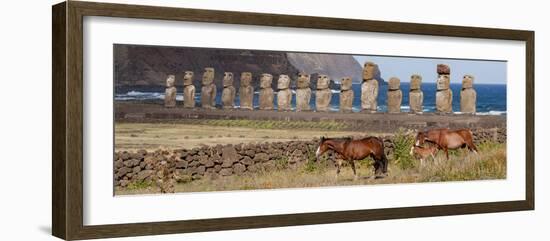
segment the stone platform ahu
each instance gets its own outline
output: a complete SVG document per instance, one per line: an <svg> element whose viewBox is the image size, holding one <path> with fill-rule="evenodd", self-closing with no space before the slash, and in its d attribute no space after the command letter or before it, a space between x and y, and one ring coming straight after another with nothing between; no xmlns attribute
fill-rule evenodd
<svg viewBox="0 0 550 241"><path fill-rule="evenodd" d="M330 87L330 79L328 75L319 75L317 80L316 101L316 110L324 112L329 111L330 104L332 96L332 92L329 87Z"/></svg>
<svg viewBox="0 0 550 241"><path fill-rule="evenodd" d="M175 80L176 82L175 75L168 75L167 79L166 80L166 86L164 102L165 107L176 107L176 96L177 90L175 86Z"/></svg>
<svg viewBox="0 0 550 241"><path fill-rule="evenodd" d="M472 114L476 112L476 92L474 88L473 87L474 76L470 75L465 75L463 78L462 84L462 88L460 96L460 111L463 113L468 113Z"/></svg>
<svg viewBox="0 0 550 241"><path fill-rule="evenodd" d="M380 75L378 65L372 62L365 62L363 70L363 82L361 88L361 107L362 111L377 112L377 102L379 87L378 79L377 81L376 77Z"/></svg>
<svg viewBox="0 0 550 241"><path fill-rule="evenodd" d="M216 86L214 83L215 70L211 67L206 67L202 78L201 99L201 103L203 108L205 108L214 109L216 105L216 101L215 103L217 91Z"/></svg>
<svg viewBox="0 0 550 241"><path fill-rule="evenodd" d="M452 104L453 94L450 88L450 66L443 64L438 64L437 67L438 78L436 82L437 87L436 98L436 111L439 113L452 113Z"/></svg>
<svg viewBox="0 0 550 241"><path fill-rule="evenodd" d="M423 111L423 92L421 88L422 81L422 77L421 76L417 74L413 74L411 77L410 84L409 98L410 112L413 113L422 113Z"/></svg>
<svg viewBox="0 0 550 241"><path fill-rule="evenodd" d="M224 75L223 82L222 101L222 105L224 109L233 109L234 107L236 92L236 90L233 84L234 81L232 72L225 72Z"/></svg>

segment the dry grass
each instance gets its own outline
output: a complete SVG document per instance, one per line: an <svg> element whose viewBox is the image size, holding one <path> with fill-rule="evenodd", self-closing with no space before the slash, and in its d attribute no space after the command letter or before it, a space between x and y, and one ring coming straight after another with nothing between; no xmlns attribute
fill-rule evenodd
<svg viewBox="0 0 550 241"><path fill-rule="evenodd" d="M406 183L454 181L500 179L506 178L506 144L487 143L479 145L480 151L478 155L462 150L453 152L447 161L441 151L435 160L428 160L421 168L418 162L414 163L413 167L403 169L390 158L389 174L386 178L378 179L372 179L373 170L369 160L359 161L358 170L360 178L354 181L352 172L349 167L343 167L340 176L336 179L334 167L329 166L326 162L316 163L307 163L295 169L283 169L249 175L224 177L216 179L210 179L206 178L176 185L176 192L194 192L239 190L316 187L331 186ZM117 195L153 193L160 192L156 187L148 187L115 190Z"/></svg>
<svg viewBox="0 0 550 241"><path fill-rule="evenodd" d="M341 130L344 126L333 121L309 122L263 121L233 120L202 120L196 124L168 123L115 123L115 151L122 150L130 150L147 149L145 150L192 148L204 145L247 143L274 141L309 140L314 138L318 138L322 135L329 136L357 136L367 134L355 131L347 131Z"/></svg>

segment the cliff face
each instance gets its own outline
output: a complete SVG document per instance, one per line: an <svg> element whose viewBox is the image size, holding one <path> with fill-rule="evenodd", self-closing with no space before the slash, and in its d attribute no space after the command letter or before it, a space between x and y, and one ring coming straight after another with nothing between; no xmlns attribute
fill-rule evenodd
<svg viewBox="0 0 550 241"><path fill-rule="evenodd" d="M198 48L121 45L114 45L114 55L115 87L120 88L136 87L147 88L158 88L164 86L167 75L176 74L176 86L183 86L183 72L189 70L195 72L194 85L201 86L200 81L205 67L215 67L215 83L220 87L224 72L233 72L235 78L234 85L239 86L240 72L252 72L254 87L258 88L260 73L271 73L274 77L273 88L276 88L276 81L279 74L288 74L294 81L299 70L312 74L328 74L333 80L338 81L344 76L352 76L355 81L360 81L361 71L361 65L350 55L291 53L269 51ZM312 78L313 88L316 81Z"/></svg>
<svg viewBox="0 0 550 241"><path fill-rule="evenodd" d="M326 74L334 81L339 83L342 77L348 76L352 77L354 83L361 83L362 66L350 55L330 54L302 53L286 53L290 63L299 70L312 74Z"/></svg>

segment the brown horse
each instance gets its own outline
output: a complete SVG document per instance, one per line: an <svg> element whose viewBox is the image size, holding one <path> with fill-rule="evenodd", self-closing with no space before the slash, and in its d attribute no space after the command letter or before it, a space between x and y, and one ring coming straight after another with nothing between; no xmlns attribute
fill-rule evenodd
<svg viewBox="0 0 550 241"><path fill-rule="evenodd" d="M357 179L357 175L354 160L361 160L369 156L373 158L375 162L374 163L375 173L376 177L383 177L387 172L388 159L387 158L384 151L384 143L380 138L374 137L368 137L358 140L353 140L350 138L327 138L321 137L320 144L316 152L317 159L329 149L333 150L344 160L350 163L352 169L354 174L354 178ZM340 173L340 168L341 162L338 162L336 176Z"/></svg>
<svg viewBox="0 0 550 241"><path fill-rule="evenodd" d="M470 129L463 129L451 130L447 128L443 128L439 129L434 129L417 133L416 139L415 146L419 146L423 145L425 141L430 142L436 145L440 149L444 151L447 159L449 158L448 151L450 148L451 150L465 147L477 154L477 149L473 142L473 137L472 133Z"/></svg>

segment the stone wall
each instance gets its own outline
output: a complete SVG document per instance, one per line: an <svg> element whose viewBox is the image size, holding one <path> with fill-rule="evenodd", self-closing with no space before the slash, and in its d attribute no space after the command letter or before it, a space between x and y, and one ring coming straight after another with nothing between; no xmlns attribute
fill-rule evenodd
<svg viewBox="0 0 550 241"><path fill-rule="evenodd" d="M249 144L205 146L198 148L174 150L164 150L148 151L144 150L134 151L119 151L114 154L114 178L116 186L125 187L132 182L157 182L162 179L163 186L172 181L187 182L203 178L221 178L234 175L244 175L248 173L267 172L283 168L297 168L309 161L315 161L315 154L318 144L318 139L307 141L296 141ZM506 128L492 128L490 129L473 129L474 142L493 141L501 143L506 142ZM385 152L389 155L393 152L392 136L384 136ZM329 152L323 158L333 165L334 159L333 153ZM170 191L170 186L165 189Z"/></svg>

